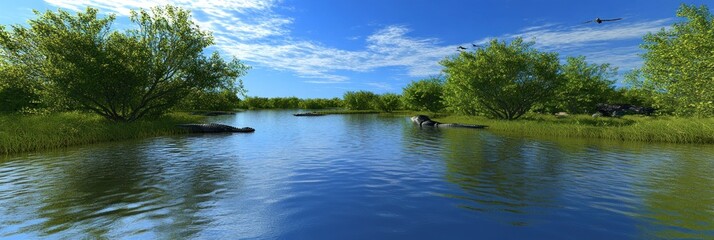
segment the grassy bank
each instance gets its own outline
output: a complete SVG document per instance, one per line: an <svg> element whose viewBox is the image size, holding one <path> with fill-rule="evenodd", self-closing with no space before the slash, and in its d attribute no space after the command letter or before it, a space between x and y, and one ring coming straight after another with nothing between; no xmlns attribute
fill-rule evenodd
<svg viewBox="0 0 714 240"><path fill-rule="evenodd" d="M175 127L177 123L199 122L204 117L191 115L184 113L175 113L169 114L159 119L148 121L139 121L131 123L113 123L93 114L73 113L61 113L46 115L0 115L0 154L6 154L51 149L75 145L132 139L180 133L182 131Z"/></svg>
<svg viewBox="0 0 714 240"><path fill-rule="evenodd" d="M714 143L714 118L688 118L629 116L621 118L595 118L585 115L570 116L563 118L545 115L532 115L518 120L510 121L490 119L482 117L460 116L448 116L434 119L441 122L450 123L482 124L490 126L487 130L504 134L535 137L540 136L565 137L595 138L613 140L680 143Z"/></svg>

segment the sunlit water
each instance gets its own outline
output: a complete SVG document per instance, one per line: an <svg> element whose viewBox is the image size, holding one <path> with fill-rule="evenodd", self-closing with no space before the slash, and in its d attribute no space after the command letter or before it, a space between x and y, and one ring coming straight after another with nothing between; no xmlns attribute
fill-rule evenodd
<svg viewBox="0 0 714 240"><path fill-rule="evenodd" d="M463 129L421 129L410 123L407 117L387 117L375 115L332 115L317 117L293 117L290 111L250 111L230 116L215 117L211 120L240 127L249 126L257 130L253 133L170 136L134 141L77 147L61 151L34 153L0 159L0 238L96 238L165 239L188 238L211 239L495 239L599 239L714 238L714 145L673 145L554 139L529 139L499 136L485 130Z"/></svg>

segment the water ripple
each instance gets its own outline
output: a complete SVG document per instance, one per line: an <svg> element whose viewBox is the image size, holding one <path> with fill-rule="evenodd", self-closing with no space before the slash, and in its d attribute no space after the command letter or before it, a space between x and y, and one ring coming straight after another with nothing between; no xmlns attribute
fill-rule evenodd
<svg viewBox="0 0 714 240"><path fill-rule="evenodd" d="M59 151L12 157L0 163L0 238L158 238L343 239L401 238L408 239L464 239L473 237L518 239L621 238L682 238L705 239L714 237L714 175L714 150L710 146L638 144L567 139L533 139L506 137L481 130L417 128L405 117L388 117L377 115L332 115L314 118L295 118L287 111L252 111L230 116L216 117L216 121L238 126L251 126L258 130L251 134L203 134L163 137L138 141L93 145Z"/></svg>

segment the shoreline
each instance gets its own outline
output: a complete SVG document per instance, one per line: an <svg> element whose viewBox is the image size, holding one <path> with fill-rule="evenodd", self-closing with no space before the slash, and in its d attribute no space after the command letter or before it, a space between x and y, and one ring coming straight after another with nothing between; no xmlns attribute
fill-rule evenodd
<svg viewBox="0 0 714 240"><path fill-rule="evenodd" d="M39 151L56 149L103 142L109 142L179 134L186 132L176 127L176 124L201 122L206 117L179 112L170 113L157 119L137 121L130 123L115 123L93 114L87 113L67 112L65 113L56 113L45 115L0 115L0 155L5 155Z"/></svg>
<svg viewBox="0 0 714 240"><path fill-rule="evenodd" d="M508 121L475 116L463 116L431 113L426 115L435 115L434 120L446 123L477 124L489 126L483 131L489 131L510 136L572 138L624 141L671 143L680 144L714 144L714 118L682 118L663 116L658 117L628 116L621 118L596 118L586 115L573 115L560 118L543 114L531 114L517 120ZM81 145L181 134L185 131L174 126L178 124L201 122L206 117L185 112L174 112L157 119L140 121L129 123L114 123L89 113L66 112L43 115L0 115L0 153L4 155L49 150ZM425 113L410 111L397 111L393 112L336 110L316 112L323 114L378 114L407 116Z"/></svg>
<svg viewBox="0 0 714 240"><path fill-rule="evenodd" d="M511 136L537 137L539 136L606 140L687 144L714 144L714 118L684 118L664 116L657 117L635 116L626 116L622 118L616 118L602 117L596 118L586 115L572 115L561 119L554 116L540 114L527 116L523 119L509 121L470 116L445 116L434 119L438 121L448 123L480 124L489 126L486 130Z"/></svg>

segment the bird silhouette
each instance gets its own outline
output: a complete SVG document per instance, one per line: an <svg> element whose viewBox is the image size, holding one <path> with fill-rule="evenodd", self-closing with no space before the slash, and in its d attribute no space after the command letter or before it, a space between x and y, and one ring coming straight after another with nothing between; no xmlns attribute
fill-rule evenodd
<svg viewBox="0 0 714 240"><path fill-rule="evenodd" d="M594 22L600 24L603 22L611 21L615 21L622 20L622 18L606 19L600 19L598 16L598 18L584 22L582 23L587 23Z"/></svg>
<svg viewBox="0 0 714 240"><path fill-rule="evenodd" d="M458 46L457 49L457 51L462 51L468 49L462 46Z"/></svg>
<svg viewBox="0 0 714 240"><path fill-rule="evenodd" d="M479 45L472 43L472 46L475 48L481 48L484 46L480 45Z"/></svg>

